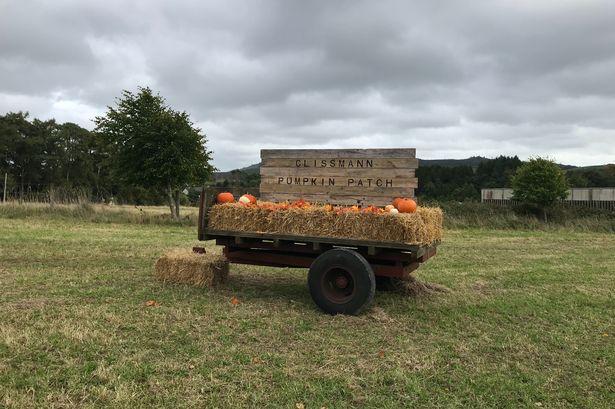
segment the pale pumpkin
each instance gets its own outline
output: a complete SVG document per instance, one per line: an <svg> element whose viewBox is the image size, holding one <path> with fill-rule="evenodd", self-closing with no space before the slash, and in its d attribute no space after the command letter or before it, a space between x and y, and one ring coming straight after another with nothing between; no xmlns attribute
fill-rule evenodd
<svg viewBox="0 0 615 409"><path fill-rule="evenodd" d="M239 198L239 202L243 204L256 204L257 202L257 200L253 195L249 194L244 194Z"/></svg>

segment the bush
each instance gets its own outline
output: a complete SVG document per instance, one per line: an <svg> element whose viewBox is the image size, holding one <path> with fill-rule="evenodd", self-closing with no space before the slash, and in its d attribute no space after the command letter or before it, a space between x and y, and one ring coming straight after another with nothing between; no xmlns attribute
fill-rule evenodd
<svg viewBox="0 0 615 409"><path fill-rule="evenodd" d="M518 168L512 180L513 192L514 198L526 206L533 207L542 212L545 222L547 221L547 210L551 207L559 200L567 198L568 185L564 171L558 165L552 161L544 158L537 157L522 165Z"/></svg>

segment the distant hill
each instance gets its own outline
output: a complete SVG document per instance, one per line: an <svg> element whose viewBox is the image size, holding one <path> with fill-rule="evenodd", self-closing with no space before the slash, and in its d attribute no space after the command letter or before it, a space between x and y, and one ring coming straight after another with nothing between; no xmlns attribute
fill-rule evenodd
<svg viewBox="0 0 615 409"><path fill-rule="evenodd" d="M606 164L608 165L601 165L583 166L579 167L570 165L559 165L565 168L563 169L571 170L575 172L592 171L601 171L605 169L605 168L610 165Z"/></svg>
<svg viewBox="0 0 615 409"><path fill-rule="evenodd" d="M231 171L221 172L214 172L213 177L214 181L222 181L231 178L233 172L237 173L238 172L242 172L246 174L260 174L260 162L243 168L237 169Z"/></svg>
<svg viewBox="0 0 615 409"><path fill-rule="evenodd" d="M477 167L480 163L491 159L479 156L474 156L464 159L419 159L419 167L438 166L448 167L465 166Z"/></svg>

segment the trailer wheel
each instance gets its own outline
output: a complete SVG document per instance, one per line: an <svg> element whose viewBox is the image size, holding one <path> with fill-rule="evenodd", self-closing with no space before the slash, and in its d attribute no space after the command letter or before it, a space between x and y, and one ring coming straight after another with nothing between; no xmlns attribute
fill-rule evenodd
<svg viewBox="0 0 615 409"><path fill-rule="evenodd" d="M344 314L357 315L372 303L376 287L374 274L370 265L362 255L351 249L338 248L327 251L319 256L311 265L308 276L308 284L311 295L315 303L324 311L330 314Z"/></svg>

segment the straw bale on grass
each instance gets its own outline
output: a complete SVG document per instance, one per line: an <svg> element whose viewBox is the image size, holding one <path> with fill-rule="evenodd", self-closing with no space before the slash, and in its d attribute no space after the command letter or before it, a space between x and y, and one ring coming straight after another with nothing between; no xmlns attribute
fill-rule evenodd
<svg viewBox="0 0 615 409"><path fill-rule="evenodd" d="M155 274L156 278L164 282L180 283L187 284L197 287L213 287L223 282L227 279L229 270L228 262L222 254L216 254L212 253L200 254L195 253L190 249L173 249L166 253L155 262Z"/></svg>
<svg viewBox="0 0 615 409"><path fill-rule="evenodd" d="M324 206L313 206L306 208L291 208L284 210L273 210L257 206L245 206L234 203L213 205L209 214L208 229L215 230L309 236L395 242L426 245L441 240L443 216L441 208L418 207L417 212L400 214L361 212L337 212L329 210Z"/></svg>

